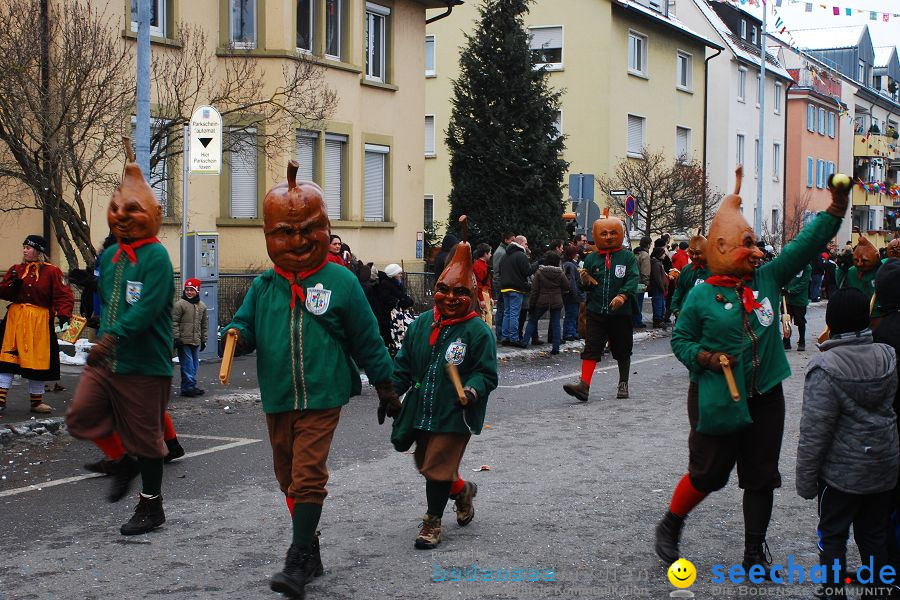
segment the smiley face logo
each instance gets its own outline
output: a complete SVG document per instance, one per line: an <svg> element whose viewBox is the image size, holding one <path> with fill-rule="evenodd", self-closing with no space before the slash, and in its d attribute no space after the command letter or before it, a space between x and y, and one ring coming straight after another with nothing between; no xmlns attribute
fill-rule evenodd
<svg viewBox="0 0 900 600"><path fill-rule="evenodd" d="M693 564L684 558L680 558L669 567L667 573L670 583L677 588L685 588L690 587L695 580L697 572Z"/></svg>

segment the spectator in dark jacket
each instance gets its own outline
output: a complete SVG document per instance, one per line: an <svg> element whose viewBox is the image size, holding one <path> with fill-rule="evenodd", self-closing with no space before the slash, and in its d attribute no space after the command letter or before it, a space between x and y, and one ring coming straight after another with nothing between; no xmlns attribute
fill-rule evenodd
<svg viewBox="0 0 900 600"><path fill-rule="evenodd" d="M443 239L440 252L436 255L433 266L435 275L439 278L444 269L449 257L452 256L454 248L459 242L458 238L453 233L447 233Z"/></svg>
<svg viewBox="0 0 900 600"><path fill-rule="evenodd" d="M533 272L532 267L524 251L527 246L527 239L523 236L518 236L506 247L506 254L500 265L499 280L499 285L503 300L504 309L500 343L521 347L527 346L519 337L519 315L525 295L530 289L528 278Z"/></svg>
<svg viewBox="0 0 900 600"><path fill-rule="evenodd" d="M399 345L392 341L392 331L394 327L392 310L399 309L403 310L412 308L414 302L404 289L402 278L403 271L399 265L393 263L386 266L384 271L378 271L378 281L374 286L369 296L370 302L378 323L380 332L385 344L393 357L399 349Z"/></svg>
<svg viewBox="0 0 900 600"><path fill-rule="evenodd" d="M559 265L560 257L556 252L551 250L546 253L543 260L544 264L539 267L535 275L530 297L530 315L524 338L526 345L536 335L539 319L546 312L550 310L549 337L552 344L551 354L558 354L560 345L560 317L563 306L563 297L570 291L568 279Z"/></svg>
<svg viewBox="0 0 900 600"><path fill-rule="evenodd" d="M846 564L846 544L852 524L862 564L873 563L875 575L888 563L887 548L888 519L892 506L892 491L897 483L900 458L896 415L892 408L897 388L896 354L891 346L874 342L869 325L869 301L861 291L850 288L837 291L829 301L825 320L831 332L829 340L820 345L822 352L810 360L806 376L796 468L796 489L801 497L809 499L818 497L820 564L831 566L837 559L843 568ZM823 597L844 597L842 585L831 585L835 593ZM843 582L845 576L842 572L837 580Z"/></svg>
<svg viewBox="0 0 900 600"><path fill-rule="evenodd" d="M837 266L834 254L829 253L827 258L825 258L824 267L823 292L823 297L828 298L837 288Z"/></svg>
<svg viewBox="0 0 900 600"><path fill-rule="evenodd" d="M648 236L641 237L639 245L634 251L637 260L639 272L639 280L638 291L634 298L637 306L633 316L633 327L639 329L644 328L642 310L644 297L650 281L651 266L650 257L650 247L653 239Z"/></svg>
<svg viewBox="0 0 900 600"><path fill-rule="evenodd" d="M569 282L569 292L563 297L564 307L563 337L564 341L573 341L580 339L577 332L577 326L580 304L586 300L586 294L578 287L578 266L579 252L577 246L569 244L564 251L563 271Z"/></svg>
<svg viewBox="0 0 900 600"><path fill-rule="evenodd" d="M514 237L512 233L506 232L502 234L502 241L497 247L492 256L491 262L492 272L492 296L496 307L495 332L497 340L502 339L502 324L504 311L502 295L499 286L499 278L500 264L505 256L508 244L513 241Z"/></svg>
<svg viewBox="0 0 900 600"><path fill-rule="evenodd" d="M810 261L811 272L811 276L809 294L809 300L813 302L817 302L821 300L822 289L825 273L825 258L821 255L817 255ZM828 256L826 253L824 257Z"/></svg>
<svg viewBox="0 0 900 600"><path fill-rule="evenodd" d="M666 298L669 280L668 275L663 262L665 255L665 246L656 246L651 255L651 270L650 281L648 291L652 301L653 311L653 328L666 328L665 318Z"/></svg>

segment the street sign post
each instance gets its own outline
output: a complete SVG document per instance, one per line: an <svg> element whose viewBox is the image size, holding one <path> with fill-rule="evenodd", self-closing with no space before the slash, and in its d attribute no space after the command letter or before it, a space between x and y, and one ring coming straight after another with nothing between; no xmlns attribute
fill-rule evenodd
<svg viewBox="0 0 900 600"><path fill-rule="evenodd" d="M190 174L220 174L222 161L222 119L220 113L214 108L210 106L201 106L194 111L190 124Z"/></svg>

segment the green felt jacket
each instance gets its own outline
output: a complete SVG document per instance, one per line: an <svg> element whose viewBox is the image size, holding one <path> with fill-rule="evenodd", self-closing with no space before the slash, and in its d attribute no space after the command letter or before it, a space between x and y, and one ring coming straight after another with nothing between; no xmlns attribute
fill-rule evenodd
<svg viewBox="0 0 900 600"><path fill-rule="evenodd" d="M412 428L424 431L446 433L451 432L480 434L483 427L488 397L498 384L496 345L491 329L478 317L442 328L433 347L429 343L435 311L427 311L419 316L408 328L400 350L395 358L393 381L395 389L399 394L407 393L404 402L404 410L415 410ZM463 409L456 405L458 395L445 369L448 362L456 363L463 386L472 388L477 396L477 402ZM402 414L394 424L404 420Z"/></svg>
<svg viewBox="0 0 900 600"><path fill-rule="evenodd" d="M587 293L586 309L597 314L608 315L633 315L634 300L640 278L637 259L633 252L623 249L609 255L610 261L610 267L606 268L606 255L594 252L585 257L584 268L598 283L597 285L584 285L579 282L579 286ZM609 303L619 294L623 294L627 296L626 300L622 306L613 312L609 307Z"/></svg>
<svg viewBox="0 0 900 600"><path fill-rule="evenodd" d="M809 287L811 279L812 268L808 263L802 271L798 272L785 287L788 305L793 306L806 307L809 303Z"/></svg>
<svg viewBox="0 0 900 600"><path fill-rule="evenodd" d="M673 314L678 315L680 311L681 307L691 290L697 285L704 282L709 275L709 270L704 266L697 269L697 263L689 263L681 272L677 280L671 303L671 310Z"/></svg>
<svg viewBox="0 0 900 600"><path fill-rule="evenodd" d="M703 407L722 403L739 405L744 411L744 425L750 421L745 405L749 396L768 392L791 374L784 350L778 312L782 289L837 232L841 220L822 211L774 260L759 267L747 283L762 306L748 314L744 311L736 289L703 283L694 288L684 303L672 335L671 346L677 358L688 368L691 380L698 382L700 411L699 432L721 433L727 430L727 426L716 428L704 427ZM701 351L724 352L736 358L737 362L732 368L741 399L739 403L733 403L723 374L702 368L697 362L697 356ZM739 424L730 430L739 429Z"/></svg>
<svg viewBox="0 0 900 600"><path fill-rule="evenodd" d="M876 263L876 268L864 273L860 273L855 265L839 276L838 287L843 288L848 287L857 289L863 292L870 301L875 291L875 279L880 268L884 261ZM876 318L884 316L877 298L876 303L872 312L871 316Z"/></svg>
<svg viewBox="0 0 900 600"><path fill-rule="evenodd" d="M298 296L292 309L290 282L270 269L255 278L240 308L223 332L233 327L239 331L239 345L247 351L256 350L258 374L263 411L267 413L278 413L296 410L336 408L348 403L350 397L362 392L358 365L365 369L370 382L375 383L389 380L392 373L392 362L379 332L377 322L356 276L345 267L329 262L319 271L300 281L306 297L304 302Z"/></svg>
<svg viewBox="0 0 900 600"><path fill-rule="evenodd" d="M159 242L135 248L136 263L132 263L123 252L116 263L112 261L120 245L116 244L104 250L101 256L98 290L103 307L101 325L98 336L108 333L120 338L111 357L110 368L112 373L172 377L171 349L173 345L172 326L172 311L174 291L173 268L167 251Z"/></svg>

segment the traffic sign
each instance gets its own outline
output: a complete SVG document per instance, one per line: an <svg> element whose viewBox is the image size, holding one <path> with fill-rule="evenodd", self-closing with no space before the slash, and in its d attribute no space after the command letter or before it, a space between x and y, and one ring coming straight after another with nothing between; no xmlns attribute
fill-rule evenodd
<svg viewBox="0 0 900 600"><path fill-rule="evenodd" d="M620 196L624 196L628 193L627 192L626 190L610 190L609 193L610 196L615 196L613 197Z"/></svg>
<svg viewBox="0 0 900 600"><path fill-rule="evenodd" d="M222 159L222 117L216 109L210 106L201 106L194 111L190 124L190 173L195 174L220 174Z"/></svg>
<svg viewBox="0 0 900 600"><path fill-rule="evenodd" d="M636 209L636 201L634 195L628 195L625 200L625 211L627 216L632 217Z"/></svg>

